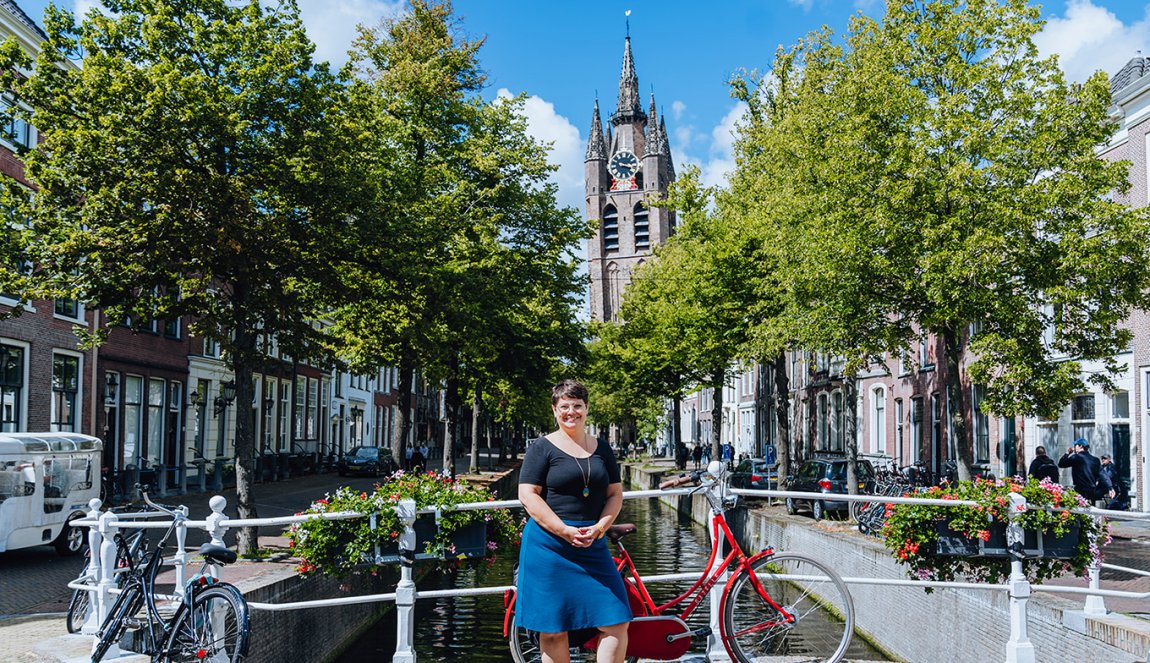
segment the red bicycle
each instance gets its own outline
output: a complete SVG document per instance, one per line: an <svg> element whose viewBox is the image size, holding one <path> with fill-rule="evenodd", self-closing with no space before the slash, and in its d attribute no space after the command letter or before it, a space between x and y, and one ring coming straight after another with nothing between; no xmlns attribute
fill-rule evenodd
<svg viewBox="0 0 1150 663"><path fill-rule="evenodd" d="M713 462L707 470L661 483L663 489L694 483L707 499L713 512L710 556L702 573L687 591L660 605L656 604L621 540L638 529L632 524L615 524L606 535L617 549L616 564L625 579L634 618L629 629L627 659L676 660L687 652L693 638L711 636L710 627L691 630L686 621L729 570L722 594L719 613L720 638L731 659L742 662L837 662L845 655L853 633L854 611L849 591L840 577L824 564L801 554L777 553L771 548L747 557L732 534L723 514L737 502L735 496L728 496L721 463ZM513 589L505 597L504 634L509 636L513 658L520 663L536 663L542 660L536 633L517 626L514 619L515 598ZM569 632L572 662L593 660L598 634L596 629ZM728 551L716 565L724 541Z"/></svg>

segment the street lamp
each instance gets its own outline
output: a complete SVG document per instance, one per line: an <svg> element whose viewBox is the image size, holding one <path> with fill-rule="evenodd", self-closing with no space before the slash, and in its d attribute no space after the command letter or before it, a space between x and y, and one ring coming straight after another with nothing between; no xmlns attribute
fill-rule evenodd
<svg viewBox="0 0 1150 663"><path fill-rule="evenodd" d="M113 448L112 454L117 457L119 452L115 450L109 435L111 430L111 409L117 403L118 387L118 374L113 372L107 372L105 381L104 406L104 416L103 437L105 445ZM0 345L0 370L6 370L10 351ZM111 477L112 467L103 467L101 479L108 484ZM111 485L105 485L106 491L110 502L113 491Z"/></svg>
<svg viewBox="0 0 1150 663"><path fill-rule="evenodd" d="M220 385L220 392L214 402L214 411L218 419L218 433L216 458L213 468L212 491L222 490L222 479L223 461L225 457L225 448L227 424L226 410L234 402L236 395L236 385L232 379Z"/></svg>
<svg viewBox="0 0 1150 663"><path fill-rule="evenodd" d="M214 411L217 416L223 412L234 402L236 395L236 386L234 381L230 380L221 384L220 394L216 397L214 405Z"/></svg>

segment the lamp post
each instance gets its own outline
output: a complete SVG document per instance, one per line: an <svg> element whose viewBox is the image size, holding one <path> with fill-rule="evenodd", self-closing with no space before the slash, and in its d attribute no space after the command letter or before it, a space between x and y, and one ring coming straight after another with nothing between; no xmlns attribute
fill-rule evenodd
<svg viewBox="0 0 1150 663"><path fill-rule="evenodd" d="M189 401L195 413L196 423L196 441L195 446L190 448L193 452L193 462L197 468L198 489L201 493L206 491L206 458L204 454L204 409L207 403L206 397L198 388L189 394Z"/></svg>
<svg viewBox="0 0 1150 663"><path fill-rule="evenodd" d="M223 487L222 478L223 462L225 458L227 419L227 409L235 399L236 387L235 382L230 380L220 385L220 392L214 400L214 413L218 420L218 435L211 490L220 491Z"/></svg>

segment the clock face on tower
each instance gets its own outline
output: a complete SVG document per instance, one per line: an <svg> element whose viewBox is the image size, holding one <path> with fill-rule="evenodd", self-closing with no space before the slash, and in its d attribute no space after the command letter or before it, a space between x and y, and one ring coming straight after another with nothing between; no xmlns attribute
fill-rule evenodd
<svg viewBox="0 0 1150 663"><path fill-rule="evenodd" d="M639 162L634 154L626 150L620 150L613 155L609 162L608 169L615 179L620 180L628 180L634 177L639 167Z"/></svg>

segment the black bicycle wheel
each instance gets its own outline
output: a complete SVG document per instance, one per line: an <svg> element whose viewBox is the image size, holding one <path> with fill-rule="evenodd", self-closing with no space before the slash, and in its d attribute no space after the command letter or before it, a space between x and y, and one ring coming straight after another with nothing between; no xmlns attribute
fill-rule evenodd
<svg viewBox="0 0 1150 663"><path fill-rule="evenodd" d="M90 602L90 592L82 590L74 590L68 606L66 620L67 633L79 633L81 630L86 619Z"/></svg>
<svg viewBox="0 0 1150 663"><path fill-rule="evenodd" d="M138 586L131 585L119 595L98 633L99 640L92 654L92 663L99 663L110 647L119 642L126 629L125 620L132 616L143 607L143 597L140 592Z"/></svg>
<svg viewBox="0 0 1150 663"><path fill-rule="evenodd" d="M723 641L730 656L741 663L784 662L837 662L845 655L853 633L853 604L846 586L839 576L821 563L801 555L787 553L762 557L752 562L752 572L738 572L725 587L720 627ZM752 579L752 574L766 593L785 613L781 612L762 597Z"/></svg>
<svg viewBox="0 0 1150 663"><path fill-rule="evenodd" d="M161 660L170 662L221 663L238 663L243 660L247 653L250 624L248 607L240 592L232 586L221 584L204 589L195 595L193 605L181 604L170 622L171 628Z"/></svg>

